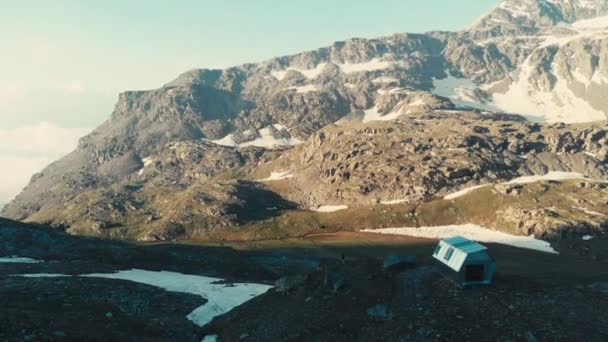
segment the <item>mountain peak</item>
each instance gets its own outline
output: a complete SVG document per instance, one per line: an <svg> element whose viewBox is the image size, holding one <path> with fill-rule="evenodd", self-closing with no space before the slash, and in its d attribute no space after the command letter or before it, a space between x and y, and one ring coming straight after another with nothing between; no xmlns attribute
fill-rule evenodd
<svg viewBox="0 0 608 342"><path fill-rule="evenodd" d="M474 36L482 39L504 35L533 35L562 23L571 23L582 20L608 15L608 0L505 0L496 6L488 13L475 22L467 31Z"/></svg>

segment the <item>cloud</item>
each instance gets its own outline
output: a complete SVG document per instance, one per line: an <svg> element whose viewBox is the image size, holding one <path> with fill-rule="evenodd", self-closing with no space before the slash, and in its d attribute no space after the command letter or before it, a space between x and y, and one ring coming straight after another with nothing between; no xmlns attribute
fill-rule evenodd
<svg viewBox="0 0 608 342"><path fill-rule="evenodd" d="M0 128L0 203L7 202L20 192L27 184L33 175L55 160L72 151L77 145L78 139L87 133L90 129L76 128L64 128L48 122L41 122L37 124L8 129Z"/></svg>

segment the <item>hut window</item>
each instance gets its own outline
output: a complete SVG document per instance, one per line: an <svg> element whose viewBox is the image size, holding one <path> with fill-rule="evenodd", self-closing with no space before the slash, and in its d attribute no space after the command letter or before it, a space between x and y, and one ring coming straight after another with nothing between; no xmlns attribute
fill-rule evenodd
<svg viewBox="0 0 608 342"><path fill-rule="evenodd" d="M454 251L454 248L450 247L447 251L444 257L445 260L448 261L449 261Z"/></svg>
<svg viewBox="0 0 608 342"><path fill-rule="evenodd" d="M438 255L441 249L441 245L437 245L435 249L433 254L436 255Z"/></svg>

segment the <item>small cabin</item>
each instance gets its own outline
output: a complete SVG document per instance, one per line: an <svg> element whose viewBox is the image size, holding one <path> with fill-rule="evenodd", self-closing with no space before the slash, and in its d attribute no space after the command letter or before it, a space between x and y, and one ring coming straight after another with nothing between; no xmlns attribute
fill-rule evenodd
<svg viewBox="0 0 608 342"><path fill-rule="evenodd" d="M443 275L451 279L462 287L478 285L484 285L491 284L496 268L493 258L490 256L486 247L476 242L460 236L453 237L441 240L434 250L433 257L438 264Z"/></svg>

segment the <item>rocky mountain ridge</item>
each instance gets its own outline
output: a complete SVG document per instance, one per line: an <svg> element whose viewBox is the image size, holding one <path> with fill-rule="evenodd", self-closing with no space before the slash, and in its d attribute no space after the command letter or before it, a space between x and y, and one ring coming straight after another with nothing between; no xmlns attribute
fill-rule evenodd
<svg viewBox="0 0 608 342"><path fill-rule="evenodd" d="M360 205L395 200L426 201L468 184L508 180L523 175L553 171L578 172L601 180L606 178L606 123L585 126L541 125L526 121L520 114L534 121L574 123L605 120L608 107L602 96L608 89L608 2L600 0L507 0L465 30L458 32L432 32L425 34L401 34L375 39L352 39L316 50L223 70L192 70L156 90L122 92L110 119L81 140L76 150L33 177L26 189L2 210L3 217L49 223L80 233L100 233L110 226L124 230L120 235L154 239L171 239L185 234L185 227L234 227L248 221L276 216L276 208L307 208L332 202ZM270 177L264 172L293 170L292 190L275 189L255 180ZM281 166L281 170L264 170L265 164Z"/></svg>

